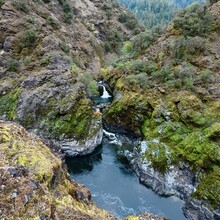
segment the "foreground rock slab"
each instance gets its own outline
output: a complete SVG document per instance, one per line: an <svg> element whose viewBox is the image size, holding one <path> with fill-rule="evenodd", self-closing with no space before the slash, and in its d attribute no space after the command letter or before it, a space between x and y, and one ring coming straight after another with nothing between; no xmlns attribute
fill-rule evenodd
<svg viewBox="0 0 220 220"><path fill-rule="evenodd" d="M67 173L63 167L61 160L51 152L49 148L36 136L28 133L24 128L13 123L9 122L0 121L0 206L0 213L1 219L81 219L116 219L108 213L96 207L92 201L90 192L83 186L69 179Z"/></svg>

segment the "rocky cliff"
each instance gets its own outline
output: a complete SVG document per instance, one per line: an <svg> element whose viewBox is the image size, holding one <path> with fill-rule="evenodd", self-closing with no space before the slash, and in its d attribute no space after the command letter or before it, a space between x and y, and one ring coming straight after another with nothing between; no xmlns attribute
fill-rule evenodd
<svg viewBox="0 0 220 220"><path fill-rule="evenodd" d="M90 153L100 142L102 135L101 119L93 114L92 103L90 97L98 94L96 80L101 66L108 53L112 56L118 52L123 42L137 32L138 25L135 25L137 31L133 31L133 27L128 27L123 23L119 22L121 13L135 24L138 24L133 16L118 5L116 1L88 1L69 0L49 1L7 1L1 0L0 5L0 84L0 115L5 119L15 121L45 138L52 140L72 155ZM74 145L76 150L72 151Z"/></svg>

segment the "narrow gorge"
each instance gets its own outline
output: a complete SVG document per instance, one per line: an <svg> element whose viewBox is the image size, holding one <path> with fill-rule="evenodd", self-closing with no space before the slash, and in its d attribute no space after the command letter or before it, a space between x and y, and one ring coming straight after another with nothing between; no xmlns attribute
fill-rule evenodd
<svg viewBox="0 0 220 220"><path fill-rule="evenodd" d="M131 12L114 0L0 0L0 219L77 220L103 220L107 219L144 220L162 219L179 220L185 219L196 220L220 220L220 0L210 0L204 3L194 3L179 11L165 29L158 28L146 29Z"/></svg>

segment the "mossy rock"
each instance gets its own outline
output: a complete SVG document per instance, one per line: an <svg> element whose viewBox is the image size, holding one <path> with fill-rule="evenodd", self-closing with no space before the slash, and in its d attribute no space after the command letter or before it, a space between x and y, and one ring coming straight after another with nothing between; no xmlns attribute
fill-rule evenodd
<svg viewBox="0 0 220 220"><path fill-rule="evenodd" d="M10 120L15 120L17 116L16 114L16 110L18 101L21 91L20 89L16 89L2 96L0 96L0 114L2 115L6 115L6 117Z"/></svg>
<svg viewBox="0 0 220 220"><path fill-rule="evenodd" d="M61 166L61 161L56 158L52 153L51 155L50 149L46 147L40 139L33 135L32 136L28 135L24 128L11 124L3 124L0 120L0 131L1 155L3 155L5 160L9 161L15 165L20 165L31 172L31 175L39 181L44 182L49 186L51 182L53 175L54 169Z"/></svg>
<svg viewBox="0 0 220 220"><path fill-rule="evenodd" d="M205 169L209 169L212 165L212 164L219 163L220 161L220 152L218 144L217 144L213 141L216 140L216 135L219 134L219 123L217 123L207 128L202 130L200 129L196 131L196 130L190 134L181 142L176 146L176 151L181 155L195 167L201 167ZM217 139L218 141L218 137L217 135Z"/></svg>
<svg viewBox="0 0 220 220"><path fill-rule="evenodd" d="M207 175L204 178L198 186L193 196L194 197L201 200L207 200L209 201L211 206L215 209L219 207L220 201L220 167L218 166L214 166L212 171Z"/></svg>
<svg viewBox="0 0 220 220"><path fill-rule="evenodd" d="M148 148L145 153L144 157L142 158L144 161L145 157L148 161L150 161L153 168L163 174L168 170L170 163L170 152L168 152L168 148L165 144L158 141L151 141L149 142L148 143Z"/></svg>
<svg viewBox="0 0 220 220"><path fill-rule="evenodd" d="M30 219L50 218L51 216L55 216L59 219L116 219L107 212L96 207L93 202L90 201L90 192L83 186L69 179L67 171L63 169L62 161L52 153L48 147L36 136L27 132L24 128L14 123L8 122L0 121L0 173L1 179L4 183L4 188L1 192L0 202L1 208L1 217L8 219L19 219L23 220Z"/></svg>

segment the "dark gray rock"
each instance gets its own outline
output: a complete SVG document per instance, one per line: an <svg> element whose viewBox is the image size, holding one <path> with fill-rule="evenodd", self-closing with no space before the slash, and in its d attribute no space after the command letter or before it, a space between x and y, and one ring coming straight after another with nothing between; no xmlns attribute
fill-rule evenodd
<svg viewBox="0 0 220 220"><path fill-rule="evenodd" d="M191 198L191 194L195 191L196 187L198 184L195 180L195 175L192 171L188 165L183 163L177 166L170 166L166 173L162 174L152 168L151 162L146 159L142 159L147 148L147 143L141 142L143 143L134 148L133 152L125 151L124 154L139 177L140 181L146 186L151 188L158 194L162 196L176 196L186 201L186 202L183 208L184 213L189 219L194 220L220 220L220 210L213 210L209 208L207 202L201 201L196 200Z"/></svg>
<svg viewBox="0 0 220 220"><path fill-rule="evenodd" d="M219 209L214 211L212 210L211 210L205 206L203 201L199 201L190 197L189 198L186 202L183 208L184 213L186 216L188 218L192 220L220 220L220 211Z"/></svg>
<svg viewBox="0 0 220 220"><path fill-rule="evenodd" d="M17 40L17 38L12 36L7 36L3 45L3 48L5 52L8 52L13 49Z"/></svg>

